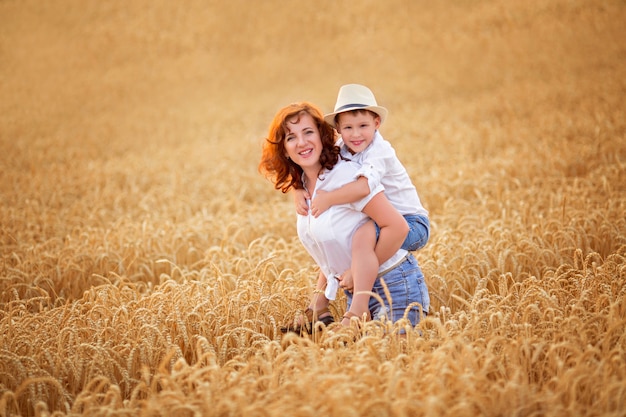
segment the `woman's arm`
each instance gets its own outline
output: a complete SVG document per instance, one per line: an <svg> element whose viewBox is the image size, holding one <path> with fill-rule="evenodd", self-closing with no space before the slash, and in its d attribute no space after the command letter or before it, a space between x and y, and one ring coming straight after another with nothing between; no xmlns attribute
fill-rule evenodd
<svg viewBox="0 0 626 417"><path fill-rule="evenodd" d="M378 225L380 229L380 233L378 241L375 247L375 252L380 266L400 249L408 233L409 229L408 225L404 218L392 205L386 197L383 192L378 192L368 203L362 211L375 221Z"/></svg>

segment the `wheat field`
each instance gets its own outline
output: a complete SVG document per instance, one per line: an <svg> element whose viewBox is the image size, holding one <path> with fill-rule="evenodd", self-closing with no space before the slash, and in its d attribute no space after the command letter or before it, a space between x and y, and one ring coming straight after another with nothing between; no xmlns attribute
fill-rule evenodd
<svg viewBox="0 0 626 417"><path fill-rule="evenodd" d="M330 1L106 0L0 0L0 416L620 416L626 407L626 207L626 2L619 0ZM404 323L372 322L351 332L323 333L312 339L279 332L305 304L316 277L316 267L297 239L292 198L277 191L257 171L262 141L276 109L293 101L310 100L329 112L342 83L366 83L391 114L380 131L394 145L432 218L432 238L417 255L432 295L431 313L413 330ZM345 297L330 304L336 317L345 311Z"/></svg>

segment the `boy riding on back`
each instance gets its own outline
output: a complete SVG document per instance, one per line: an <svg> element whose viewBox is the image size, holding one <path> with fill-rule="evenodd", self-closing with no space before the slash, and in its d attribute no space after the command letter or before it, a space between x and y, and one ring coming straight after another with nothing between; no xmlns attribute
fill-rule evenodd
<svg viewBox="0 0 626 417"><path fill-rule="evenodd" d="M347 84L340 88L333 113L325 115L325 121L334 126L341 136L337 143L341 150L341 157L360 163L361 167L356 176L355 180L334 191L318 193L310 204L310 214L317 217L331 206L350 203L360 200L379 184L383 185L387 197L391 203L405 218L409 226L409 232L401 248L411 251L419 250L427 243L430 232L430 225L427 211L422 205L416 190L406 170L397 157L395 151L389 142L384 139L378 130L388 114L387 109L378 105L374 95L369 88L358 84ZM379 230L373 221L369 221L358 229L353 238L352 263L351 271L346 271L339 279L341 288L349 290L353 287L351 278L358 279L375 279L379 267L374 251ZM309 209L307 203L308 195L298 192L295 196L296 207L299 214L306 215Z"/></svg>

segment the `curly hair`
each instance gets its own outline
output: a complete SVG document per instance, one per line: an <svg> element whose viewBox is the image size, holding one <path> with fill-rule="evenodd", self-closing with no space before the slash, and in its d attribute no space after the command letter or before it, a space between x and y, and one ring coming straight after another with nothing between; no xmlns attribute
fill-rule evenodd
<svg viewBox="0 0 626 417"><path fill-rule="evenodd" d="M270 126L268 136L264 141L261 160L258 169L263 175L274 183L275 189L280 190L284 193L288 192L291 188L303 189L302 179L303 171L301 167L285 156L285 138L289 132L288 123L297 123L302 115L309 114L314 120L319 131L322 144L322 151L320 157L321 168L320 173L325 169L331 170L339 160L339 147L335 145L337 134L333 127L323 120L323 115L319 108L309 102L301 102L288 105L279 110L274 117Z"/></svg>

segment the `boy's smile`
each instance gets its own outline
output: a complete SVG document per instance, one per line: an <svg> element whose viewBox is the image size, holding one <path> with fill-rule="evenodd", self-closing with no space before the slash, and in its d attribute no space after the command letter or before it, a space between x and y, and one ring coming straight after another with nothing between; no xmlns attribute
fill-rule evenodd
<svg viewBox="0 0 626 417"><path fill-rule="evenodd" d="M363 151L370 145L374 138L376 131L380 125L380 117L369 111L365 111L347 112L339 114L337 118L337 131L342 137L344 143L352 153L357 153Z"/></svg>

